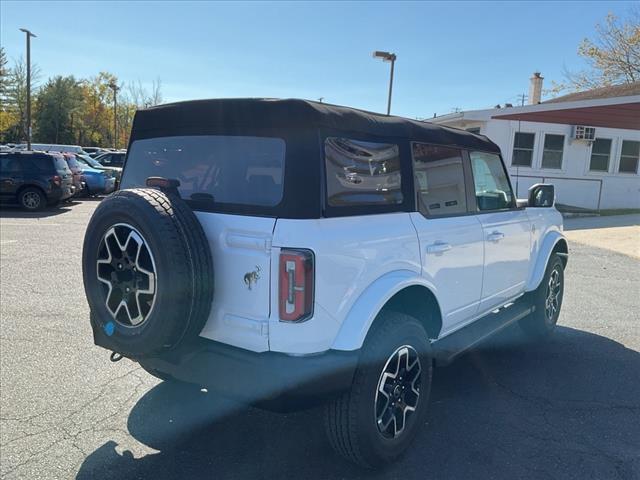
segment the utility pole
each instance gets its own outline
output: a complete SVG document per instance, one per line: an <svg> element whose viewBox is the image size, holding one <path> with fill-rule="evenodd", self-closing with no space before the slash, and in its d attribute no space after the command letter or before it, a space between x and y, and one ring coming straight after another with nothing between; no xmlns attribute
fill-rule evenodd
<svg viewBox="0 0 640 480"><path fill-rule="evenodd" d="M114 137L113 135L114 143L114 149L117 149L118 140L117 125L117 93L120 88L114 83L116 82L112 82L107 86L113 90L114 116Z"/></svg>
<svg viewBox="0 0 640 480"><path fill-rule="evenodd" d="M30 44L30 37L35 37L37 36L29 31L29 30L22 28L19 29L26 34L26 46L27 68L27 104L26 108L27 112L27 150L31 150L31 140L32 136L31 119L31 67Z"/></svg>

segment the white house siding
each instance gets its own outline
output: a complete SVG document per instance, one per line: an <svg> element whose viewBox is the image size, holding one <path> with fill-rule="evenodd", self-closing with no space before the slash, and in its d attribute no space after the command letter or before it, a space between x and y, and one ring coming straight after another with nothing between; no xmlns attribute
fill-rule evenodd
<svg viewBox="0 0 640 480"><path fill-rule="evenodd" d="M591 149L590 143L571 140L572 125L492 119L475 124L481 127L480 133L487 136L501 147L514 187L518 189L518 197L525 198L528 187L543 180L556 185L557 202L566 205L590 209L611 209L640 208L640 174L618 173L618 168L623 140L640 141L640 131L596 127L596 137L611 139L612 143L608 172L589 172ZM511 166L514 137L517 131L535 134L532 168ZM545 133L565 135L563 159L561 169L550 169L541 167ZM465 129L475 126L467 123Z"/></svg>

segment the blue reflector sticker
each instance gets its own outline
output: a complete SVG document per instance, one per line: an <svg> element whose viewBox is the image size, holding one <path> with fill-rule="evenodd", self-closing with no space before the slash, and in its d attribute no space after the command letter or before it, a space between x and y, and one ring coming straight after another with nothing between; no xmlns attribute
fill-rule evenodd
<svg viewBox="0 0 640 480"><path fill-rule="evenodd" d="M110 321L111 322L106 323L103 328L107 336L112 336L115 330L115 325L114 323Z"/></svg>

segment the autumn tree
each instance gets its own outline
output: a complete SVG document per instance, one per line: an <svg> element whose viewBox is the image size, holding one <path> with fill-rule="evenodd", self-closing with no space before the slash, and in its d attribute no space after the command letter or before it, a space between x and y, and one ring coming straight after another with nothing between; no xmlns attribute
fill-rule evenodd
<svg viewBox="0 0 640 480"><path fill-rule="evenodd" d="M77 142L75 131L74 120L79 121L79 111L82 104L82 91L76 79L72 76L56 76L47 82L38 92L34 118L36 127L35 136L40 143L53 143L72 144Z"/></svg>
<svg viewBox="0 0 640 480"><path fill-rule="evenodd" d="M565 71L566 82L553 85L553 91L572 90L576 91L585 90L606 86L640 81L640 15L637 10L633 10L625 21L610 13L601 24L596 25L596 34L594 39L585 38L578 47L578 55L586 61L590 68L583 71L573 72Z"/></svg>

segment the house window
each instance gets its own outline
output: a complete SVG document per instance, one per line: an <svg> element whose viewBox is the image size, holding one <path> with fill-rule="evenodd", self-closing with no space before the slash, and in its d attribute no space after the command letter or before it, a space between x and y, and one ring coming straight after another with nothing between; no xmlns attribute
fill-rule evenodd
<svg viewBox="0 0 640 480"><path fill-rule="evenodd" d="M535 139L535 133L529 133L515 132L514 145L512 161L512 166L520 166L531 167L532 165L533 152Z"/></svg>
<svg viewBox="0 0 640 480"><path fill-rule="evenodd" d="M564 140L564 135L546 134L545 136L543 153L542 158L542 168L557 169L561 169L562 167Z"/></svg>
<svg viewBox="0 0 640 480"><path fill-rule="evenodd" d="M599 171L606 172L608 171L610 154L612 141L611 139L596 138L596 139L592 146L590 165L590 171Z"/></svg>
<svg viewBox="0 0 640 480"><path fill-rule="evenodd" d="M622 143L622 147L620 161L618 171L620 173L638 173L638 165L640 157L640 141L634 141L624 140Z"/></svg>

